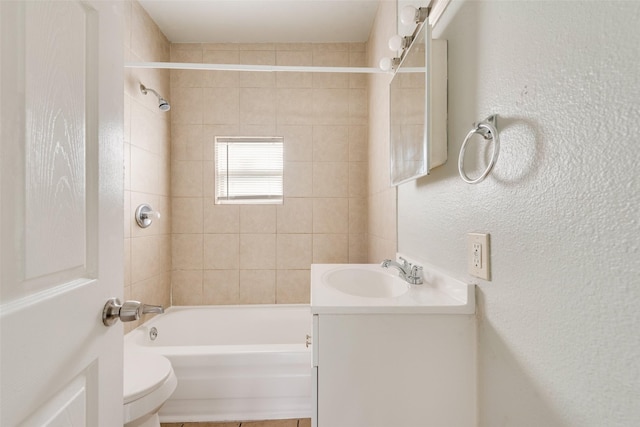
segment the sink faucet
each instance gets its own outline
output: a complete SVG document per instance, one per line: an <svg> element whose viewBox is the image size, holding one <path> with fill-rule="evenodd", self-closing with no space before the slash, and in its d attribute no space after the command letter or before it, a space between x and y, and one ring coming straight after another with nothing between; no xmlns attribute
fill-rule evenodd
<svg viewBox="0 0 640 427"><path fill-rule="evenodd" d="M398 270L399 276L405 281L410 284L422 284L423 282L421 274L423 267L417 265L413 265L404 259L405 258L400 257L402 264L389 259L386 259L379 265L383 268L387 268L392 267Z"/></svg>

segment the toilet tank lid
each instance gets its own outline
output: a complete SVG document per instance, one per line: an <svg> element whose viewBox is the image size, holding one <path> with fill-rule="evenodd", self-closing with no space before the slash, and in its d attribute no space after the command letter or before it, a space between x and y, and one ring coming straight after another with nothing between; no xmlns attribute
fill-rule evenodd
<svg viewBox="0 0 640 427"><path fill-rule="evenodd" d="M171 374L173 370L170 362L166 357L157 354L141 352L124 352L124 376L123 380L124 386L123 395L125 404L129 403L142 397L152 392L163 384Z"/></svg>

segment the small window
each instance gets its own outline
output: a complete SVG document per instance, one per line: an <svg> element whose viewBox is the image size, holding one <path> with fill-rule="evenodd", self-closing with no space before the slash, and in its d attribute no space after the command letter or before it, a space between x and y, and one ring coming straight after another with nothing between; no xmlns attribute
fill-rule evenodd
<svg viewBox="0 0 640 427"><path fill-rule="evenodd" d="M283 199L283 137L215 137L215 204L281 204Z"/></svg>

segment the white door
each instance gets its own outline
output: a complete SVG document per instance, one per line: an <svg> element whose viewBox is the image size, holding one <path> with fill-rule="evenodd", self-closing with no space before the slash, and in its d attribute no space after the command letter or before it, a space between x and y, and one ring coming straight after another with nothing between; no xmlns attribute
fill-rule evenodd
<svg viewBox="0 0 640 427"><path fill-rule="evenodd" d="M0 2L0 104L1 122L0 177L0 373L0 425L6 427L21 426L117 426L122 424L122 327L120 322L108 329L101 321L102 309L109 297L122 297L123 197L123 68L122 19L119 2L93 1L4 1Z"/></svg>

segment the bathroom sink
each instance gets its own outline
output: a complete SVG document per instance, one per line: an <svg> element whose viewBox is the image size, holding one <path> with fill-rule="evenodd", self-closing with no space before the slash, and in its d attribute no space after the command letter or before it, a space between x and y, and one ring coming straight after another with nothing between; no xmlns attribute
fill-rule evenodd
<svg viewBox="0 0 640 427"><path fill-rule="evenodd" d="M471 314L475 313L475 289L473 284L467 284L441 273L428 264L421 261L418 265L424 266L422 277L424 279L422 284L409 284L399 277L395 268L382 268L380 264L311 264L311 314L337 314L390 313Z"/></svg>
<svg viewBox="0 0 640 427"><path fill-rule="evenodd" d="M373 269L369 269L354 267L332 270L325 274L323 279L328 286L346 294L360 297L377 298L392 298L397 297L407 292L409 288L407 283L383 270L377 271Z"/></svg>

